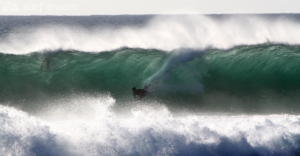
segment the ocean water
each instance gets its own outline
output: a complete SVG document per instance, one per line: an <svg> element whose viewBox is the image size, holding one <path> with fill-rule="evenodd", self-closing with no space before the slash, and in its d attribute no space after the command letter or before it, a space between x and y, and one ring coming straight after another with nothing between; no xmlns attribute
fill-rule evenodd
<svg viewBox="0 0 300 156"><path fill-rule="evenodd" d="M263 15L131 15L109 16L0 16L0 155L7 156L94 156L98 155L129 156L165 155L176 156L196 155L211 156L255 156L300 156L300 14L265 14ZM148 93L144 99L138 101L133 98L132 87L147 88Z"/></svg>

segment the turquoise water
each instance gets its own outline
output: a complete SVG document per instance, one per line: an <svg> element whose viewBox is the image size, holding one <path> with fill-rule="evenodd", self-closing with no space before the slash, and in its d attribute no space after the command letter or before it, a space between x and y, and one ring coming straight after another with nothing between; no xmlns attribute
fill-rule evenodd
<svg viewBox="0 0 300 156"><path fill-rule="evenodd" d="M300 105L299 101L300 75L300 23L298 14L272 14L268 15L131 15L109 16L30 16L26 17L8 16L0 16L0 155L46 156L94 156L99 155L128 156L176 155L180 156L193 155L217 156L234 155L268 156L273 155L300 156ZM131 87L147 88L148 93L143 100L134 100Z"/></svg>
<svg viewBox="0 0 300 156"><path fill-rule="evenodd" d="M226 50L210 49L203 50L179 49L170 52L152 49L142 49L124 48L98 53L89 53L77 51L55 51L23 55L1 54L1 102L7 102L13 99L22 103L24 98L30 103L35 100L48 100L56 96L60 96L81 93L93 94L98 93L110 93L122 106L122 102L132 100L131 87L143 88L147 86L150 93L147 99L162 101L177 106L184 103L187 108L193 104L193 108L213 110L212 105L225 112L230 111L232 107L237 107L251 113L255 108L257 112L262 107L269 107L270 111L267 113L278 112L287 113L299 111L297 94L300 86L299 47L280 44L264 45L240 46ZM214 103L217 96L222 96L223 102ZM237 105L229 103L235 103L241 100L245 102ZM49 59L48 66L43 62L45 58Z"/></svg>

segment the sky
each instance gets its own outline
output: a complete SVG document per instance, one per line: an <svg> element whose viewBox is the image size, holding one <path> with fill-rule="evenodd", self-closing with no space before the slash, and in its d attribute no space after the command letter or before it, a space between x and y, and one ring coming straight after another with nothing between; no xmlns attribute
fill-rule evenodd
<svg viewBox="0 0 300 156"><path fill-rule="evenodd" d="M0 5L0 15L109 15L132 14L224 14L247 13L299 13L300 0L79 0L25 0L1 0Z"/></svg>

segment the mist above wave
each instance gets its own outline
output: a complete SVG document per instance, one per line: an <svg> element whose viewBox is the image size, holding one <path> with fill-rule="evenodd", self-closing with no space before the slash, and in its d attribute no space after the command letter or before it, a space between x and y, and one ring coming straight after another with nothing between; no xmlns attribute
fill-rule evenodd
<svg viewBox="0 0 300 156"><path fill-rule="evenodd" d="M107 51L123 47L151 49L151 48L169 51L179 48L183 48L204 49L210 47L224 49L239 45L248 45L259 44L267 42L272 42L290 44L299 44L300 40L298 36L300 35L300 22L296 20L290 20L289 18L278 16L274 17L254 15L238 15L232 16L228 15L221 18L213 16L195 15L164 16L162 14L151 19L142 26L137 27L133 25L127 25L115 27L107 25L88 27L83 26L79 24L66 24L62 23L40 24L21 27L16 30L10 31L6 36L2 36L0 43L0 50L2 53L23 54L40 51L61 49L66 50L70 49L89 52L96 52ZM18 24L23 24L20 21Z"/></svg>

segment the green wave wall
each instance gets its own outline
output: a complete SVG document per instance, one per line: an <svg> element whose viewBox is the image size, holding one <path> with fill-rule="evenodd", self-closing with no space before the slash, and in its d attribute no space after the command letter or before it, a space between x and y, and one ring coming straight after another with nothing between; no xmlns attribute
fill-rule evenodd
<svg viewBox="0 0 300 156"><path fill-rule="evenodd" d="M287 109L298 109L298 94L300 86L300 47L282 44L274 45L266 45L241 46L226 50L214 49L208 49L204 51L198 51L203 55L190 55L191 51L195 54L197 50L182 50L180 49L170 52L152 49L124 48L106 52L93 53L74 51L60 51L40 53L32 53L28 55L20 55L0 54L0 102L4 103L8 103L12 101L17 101L21 102L39 99L48 99L74 94L86 93L93 94L109 93L118 100L132 99L131 87L141 88L147 79L151 78L165 67L172 63L171 68L162 76L158 89L154 90L147 98L150 99L161 100L165 102L176 103L191 105L195 105L202 109L230 109L245 105L244 109L251 110L259 108L264 104L267 108L271 105L275 107ZM183 61L177 61L173 58L183 58L188 55L193 57ZM194 86L199 87L198 91Z"/></svg>

